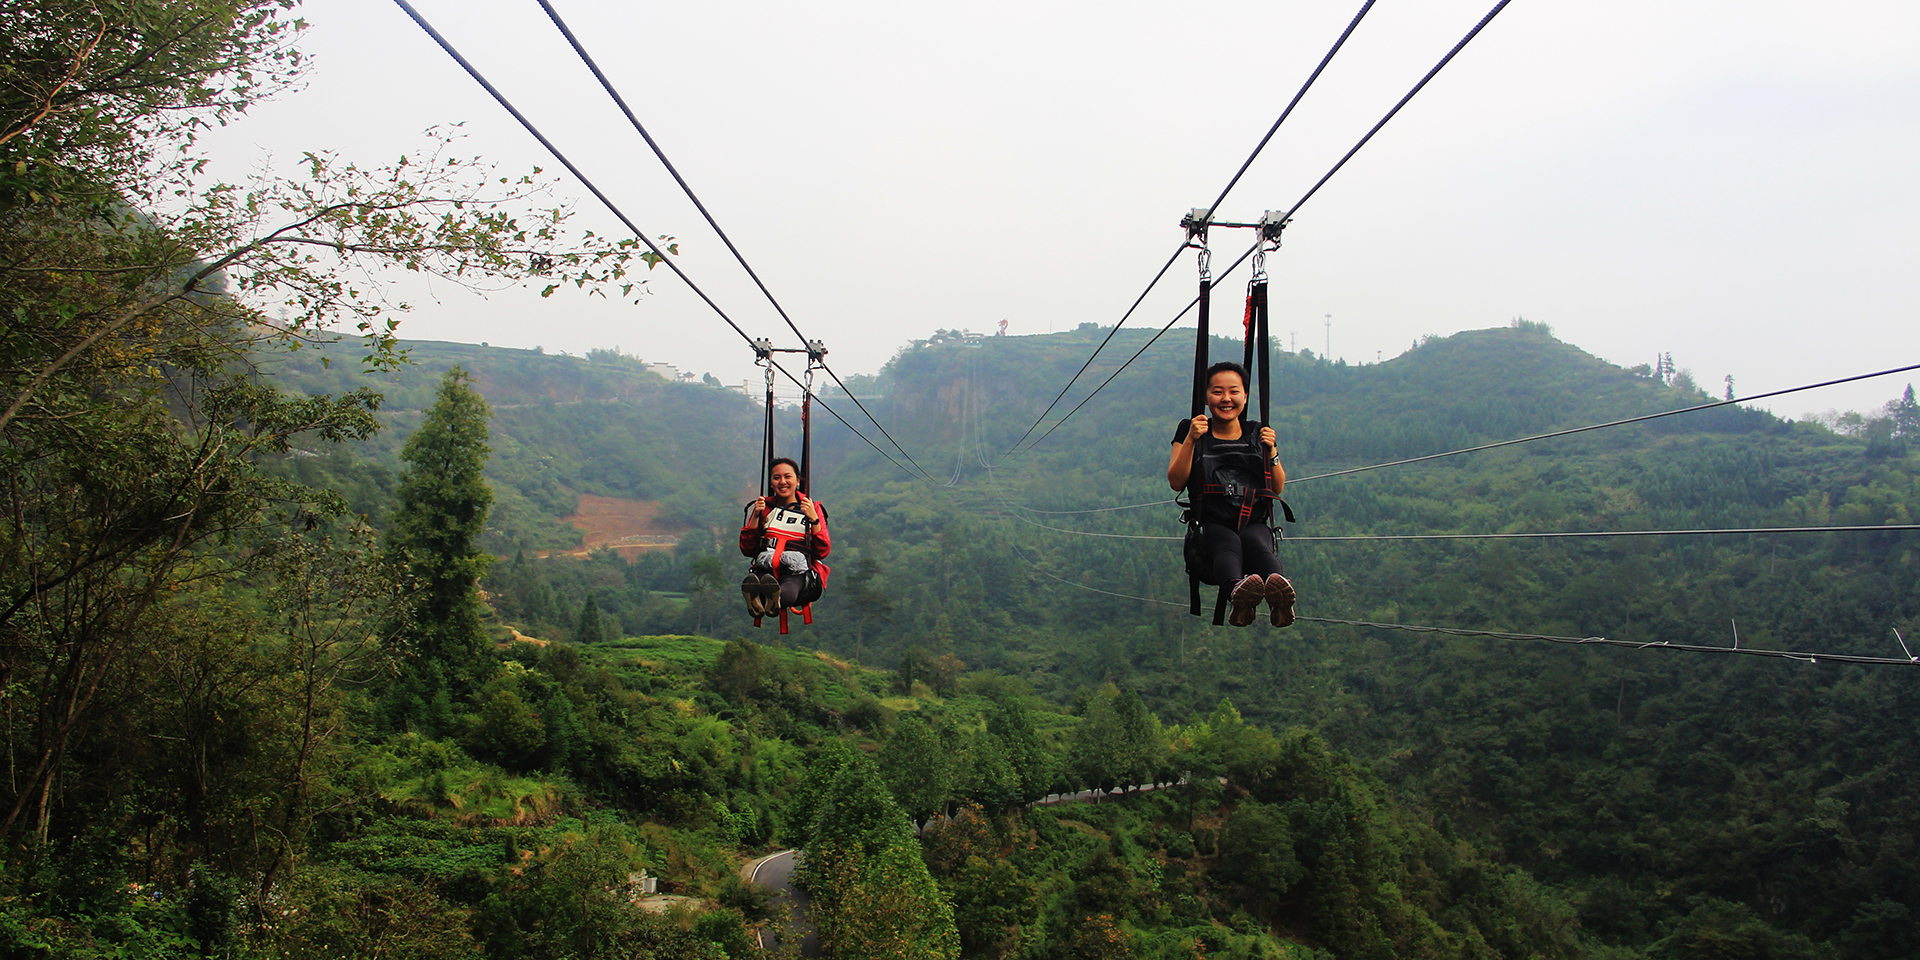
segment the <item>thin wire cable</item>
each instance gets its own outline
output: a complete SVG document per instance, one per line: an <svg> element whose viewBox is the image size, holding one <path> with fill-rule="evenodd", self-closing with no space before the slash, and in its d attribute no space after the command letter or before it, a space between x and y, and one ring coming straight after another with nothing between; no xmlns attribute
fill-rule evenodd
<svg viewBox="0 0 1920 960"><path fill-rule="evenodd" d="M1033 570L1043 576L1080 589L1112 597L1134 600L1149 603L1185 608L1188 604L1109 591L1085 585L1060 577L1045 570L1031 560L1027 558L1017 545L1009 543L1015 554Z"/></svg>
<svg viewBox="0 0 1920 960"><path fill-rule="evenodd" d="M1183 243L1153 277L1147 286L1094 350L1080 368L1021 437L1015 443L1009 456L1017 455L1019 446L1040 424L1102 351L1121 327L1131 316L1187 248Z"/></svg>
<svg viewBox="0 0 1920 960"><path fill-rule="evenodd" d="M1899 658L1688 644L1677 644L1664 641L1635 641L1603 637L1576 637L1352 620L1330 618L1298 617L1296 621L1423 633L1516 640L1539 640L1572 645L1601 645L1643 649L1662 649L1700 653L1756 656L1766 658L1795 660L1810 663L1825 661L1838 663L1912 666L1920 663L1920 658Z"/></svg>
<svg viewBox="0 0 1920 960"><path fill-rule="evenodd" d="M1039 437L1035 439L1023 450L1016 450L1008 454L1008 458L1030 452L1089 402L1152 346L1199 303L1197 295L1183 310L1178 313L1112 374ZM1219 274L1219 278L1212 283L1210 287L1216 287L1229 276L1258 249L1259 241Z"/></svg>
<svg viewBox="0 0 1920 960"><path fill-rule="evenodd" d="M1082 536L1109 539L1157 541L1182 541L1184 536L1163 536L1104 533L1052 526L1017 514L1007 514L1010 518L1045 530Z"/></svg>
<svg viewBox="0 0 1920 960"><path fill-rule="evenodd" d="M1283 543L1324 542L1490 540L1499 539L1595 539L1625 537L1750 534L1754 535L1839 533L1844 532L1898 532L1920 530L1920 524L1888 524L1884 525L1854 525L1607 531L1518 532L1466 534L1285 536ZM1153 541L1180 541L1185 537L1105 533L1049 525L1017 514L1008 514L1010 518L1049 531L1096 538Z"/></svg>
<svg viewBox="0 0 1920 960"><path fill-rule="evenodd" d="M1233 176L1208 208L1209 214L1217 210L1338 52L1376 1L1366 0L1356 14ZM1038 427L1105 348L1114 336L1187 248L1184 242L1173 253L1122 317L1111 329L1061 391L1013 446L1014 451Z"/></svg>
<svg viewBox="0 0 1920 960"><path fill-rule="evenodd" d="M1622 647L1639 650L1660 649L1697 653L1739 655L1817 663L1823 660L1835 663L1912 666L1920 663L1920 657L1897 658L1690 644L1678 644L1662 641L1634 641L1599 636L1579 637L1329 618L1301 616L1295 622L1351 626L1415 633L1432 633L1451 636L1478 637L1518 641L1535 640L1570 645L1593 645ZM1107 596L1159 605L1184 608L1188 604L1099 589L1053 574L1026 557L1017 545L1013 545L1014 553L1036 573L1069 586Z"/></svg>
<svg viewBox="0 0 1920 960"><path fill-rule="evenodd" d="M662 250L635 224L573 163L458 51L406 0L393 0L403 11L544 147L644 244L664 264L744 340L750 344L754 340Z"/></svg>
<svg viewBox="0 0 1920 960"><path fill-rule="evenodd" d="M807 339L750 265L634 113L627 103L548 0L536 0L576 53L640 135L736 260L804 346Z"/></svg>
<svg viewBox="0 0 1920 960"><path fill-rule="evenodd" d="M1501 0L1485 16L1324 175L1286 212L1289 219L1313 196L1467 45L1512 1ZM1111 376L1071 411L1054 424L1047 432L1027 446L1027 451L1036 446L1082 407L1112 380ZM1260 241L1256 243L1211 284L1215 287L1236 267L1258 249ZM1198 303L1196 298L1149 342L1148 347ZM1115 376L1133 361L1131 357ZM1009 457L1022 452L1016 447Z"/></svg>
<svg viewBox="0 0 1920 960"><path fill-rule="evenodd" d="M697 195L638 118L627 102L548 0L536 0L576 53L642 138L776 312L803 345L810 342ZM884 426L846 385L830 367L822 365L823 369L900 453L924 473L925 469L886 430Z"/></svg>
<svg viewBox="0 0 1920 960"><path fill-rule="evenodd" d="M913 476L913 471L903 465L856 428L816 394L814 398L818 405L893 464L909 476ZM776 361L768 360L772 366L791 381L804 388L804 384ZM923 469L920 473L931 483L939 485L938 481L934 481Z"/></svg>
<svg viewBox="0 0 1920 960"><path fill-rule="evenodd" d="M1293 206L1288 215L1294 213L1328 181L1383 127L1417 94L1472 40L1507 6L1510 0L1500 0L1497 4L1352 148Z"/></svg>
<svg viewBox="0 0 1920 960"><path fill-rule="evenodd" d="M1174 504L1178 502L1177 497L1168 499L1109 507L1074 510L1041 510L1010 502L1007 504L1010 508L1026 513L1042 515L1079 515L1112 512Z"/></svg>
<svg viewBox="0 0 1920 960"><path fill-rule="evenodd" d="M910 462L914 462L916 467L920 466L898 441L894 439L880 422L851 391L831 368L823 363L821 367L830 377L880 431ZM932 479L922 466L920 471L927 476L928 482L937 486L942 484Z"/></svg>
<svg viewBox="0 0 1920 960"><path fill-rule="evenodd" d="M1342 619L1301 616L1295 622L1350 626L1415 633L1432 633L1450 636L1479 637L1516 641L1543 641L1568 645L1592 645L1621 647L1638 650L1659 649L1696 653L1752 656L1773 659L1787 659L1810 663L1828 662L1849 664L1914 666L1920 663L1920 657L1893 658L1740 647L1727 647L1693 644L1679 644L1663 641L1635 641L1598 636L1579 637ZM1036 573L1069 586L1107 596L1166 606L1184 607L1188 604L1098 589L1048 572L1029 559L1015 546L1014 553Z"/></svg>
<svg viewBox="0 0 1920 960"><path fill-rule="evenodd" d="M753 339L662 250L560 150L406 0L395 0L396 4L547 150L620 221L743 340L752 345ZM911 477L914 473L879 447L823 402L822 407ZM775 363L776 368L791 381L804 387L803 382ZM939 484L922 467L920 472L930 483Z"/></svg>
<svg viewBox="0 0 1920 960"><path fill-rule="evenodd" d="M1774 534L1807 534L1853 532L1891 532L1920 530L1920 524L1889 524L1885 525L1858 525L1650 530L1566 532L1529 532L1462 534L1311 536L1287 536L1284 542L1395 541L1584 538L1641 537L1660 536L1743 534L1769 535Z"/></svg>
<svg viewBox="0 0 1920 960"><path fill-rule="evenodd" d="M1244 174L1291 113L1307 91L1319 77L1371 8L1375 0L1366 0L1345 29L1258 144L1216 199L1208 208L1210 218ZM1290 215L1291 211L1283 211Z"/></svg>
<svg viewBox="0 0 1920 960"><path fill-rule="evenodd" d="M1382 468L1405 465L1595 430L1638 423L1741 403L1748 403L1769 398L1920 369L1919 363L1864 374L1825 381L1739 398L1729 399L1651 414L1486 444L1433 454L1302 477L1288 479L1295 484L1315 480L1348 475Z"/></svg>

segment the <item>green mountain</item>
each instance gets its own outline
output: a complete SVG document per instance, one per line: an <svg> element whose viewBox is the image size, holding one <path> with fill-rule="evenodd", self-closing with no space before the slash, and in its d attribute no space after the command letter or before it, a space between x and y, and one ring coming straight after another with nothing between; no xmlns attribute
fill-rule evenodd
<svg viewBox="0 0 1920 960"><path fill-rule="evenodd" d="M1897 429L1862 439L1732 406L1398 467L1325 477L1342 470L1707 403L1699 390L1600 361L1533 324L1426 340L1393 361L1360 366L1276 353L1272 404L1297 516L1280 551L1309 620L1285 631L1215 629L1189 616L1175 543L1180 531L1172 505L1080 512L1167 500L1163 455L1188 398L1191 340L1162 339L1029 452L1006 456L1106 331L947 344L915 343L878 375L850 383L906 453L895 450L843 395L821 399L904 464L910 458L932 478L917 478L817 411L815 493L832 509L836 572L815 621L789 640L883 666L925 651L1012 678L1057 703L1112 682L1167 717L1204 717L1223 696L1263 727L1308 727L1369 769L1444 834L1485 845L1569 899L1590 936L1637 948L1687 937L1818 944L1881 943L1890 918L1920 900L1920 875L1900 850L1920 825L1904 800L1916 790L1907 668L1681 653L1668 644L1747 648L1895 657L1920 620L1915 533L1319 542L1311 537L1562 532L1911 523L1920 505L1920 460ZM587 359L421 343L386 412L395 428L373 445L336 455L340 477L381 476L426 380L455 360L470 366L495 408L493 480L504 505L495 543L500 553L570 543L556 522L582 493L652 501L701 532L629 563L611 555L498 564L489 584L499 616L531 634L565 638L589 595L630 635L700 631L725 638L752 633L727 588L730 557L738 501L751 494L759 425L755 402L715 387L659 382L616 355ZM1035 437L1152 336L1123 330ZM1427 628L1631 640L1633 649L1432 632ZM286 382L336 390L310 370ZM1219 339L1213 356L1235 356L1239 345Z"/></svg>

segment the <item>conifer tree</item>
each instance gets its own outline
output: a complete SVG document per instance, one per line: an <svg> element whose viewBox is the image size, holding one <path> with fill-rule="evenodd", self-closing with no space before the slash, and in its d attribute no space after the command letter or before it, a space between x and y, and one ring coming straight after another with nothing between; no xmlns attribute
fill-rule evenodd
<svg viewBox="0 0 1920 960"><path fill-rule="evenodd" d="M413 604L414 634L421 663L439 666L455 683L470 677L481 649L480 604L477 585L491 558L478 546L493 497L483 474L489 454L488 435L489 407L473 387L471 375L457 365L444 376L436 399L419 428L406 443L400 456L408 465L400 483L389 545L402 554L418 585Z"/></svg>
<svg viewBox="0 0 1920 960"><path fill-rule="evenodd" d="M1908 384L1899 400L1895 401L1889 405L1893 420L1895 435L1904 438L1920 438L1920 403L1916 402L1915 390L1912 384Z"/></svg>
<svg viewBox="0 0 1920 960"><path fill-rule="evenodd" d="M574 639L576 643L585 644L598 643L608 639L594 595L590 592L585 601L577 623Z"/></svg>

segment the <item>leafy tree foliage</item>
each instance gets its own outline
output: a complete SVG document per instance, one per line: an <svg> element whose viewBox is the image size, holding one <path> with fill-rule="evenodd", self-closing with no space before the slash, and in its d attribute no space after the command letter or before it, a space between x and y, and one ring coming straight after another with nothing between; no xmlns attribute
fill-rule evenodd
<svg viewBox="0 0 1920 960"><path fill-rule="evenodd" d="M820 795L805 852L802 880L811 895L810 914L826 955L849 960L879 960L883 958L958 958L959 942L952 910L929 874L907 820L869 762L856 755L844 761ZM825 779L826 768L810 774Z"/></svg>
<svg viewBox="0 0 1920 960"><path fill-rule="evenodd" d="M194 136L298 78L290 2L10 3L0 21L0 354L0 640L5 746L13 773L0 793L9 948L44 953L230 951L238 900L263 904L305 849L337 786L352 691L385 678L393 629L406 623L392 600L406 579L368 554L365 536L334 520L344 502L275 468L295 451L369 437L379 398L365 389L329 396L283 395L255 376L253 363L345 320L377 362L396 360L392 315L400 308L347 277L395 265L487 284L525 277L537 251L557 276L617 281L631 250L608 241L573 245L558 231L563 209L516 218L514 211L542 188L431 149L378 170L313 153L300 170L237 186L208 179Z"/></svg>
<svg viewBox="0 0 1920 960"><path fill-rule="evenodd" d="M581 644L598 643L610 638L602 622L596 598L590 593L583 605L573 637L574 641Z"/></svg>
<svg viewBox="0 0 1920 960"><path fill-rule="evenodd" d="M893 731L878 755L877 762L888 791L900 808L918 824L934 814L942 813L953 786L953 762L948 742L921 717L909 714L898 718Z"/></svg>
<svg viewBox="0 0 1920 960"><path fill-rule="evenodd" d="M422 661L448 674L465 678L475 668L482 640L478 583L492 559L478 548L493 497L483 474L488 454L488 409L464 370L456 368L444 376L438 399L400 454L409 467L402 476L389 541L419 583L412 619Z"/></svg>
<svg viewBox="0 0 1920 960"><path fill-rule="evenodd" d="M959 495L889 481L887 465L827 434L815 439L843 550L873 561L861 589L889 606L885 621L856 611L841 566L818 619L791 641L904 668L824 705L790 693L784 650L732 651L688 709L801 739L873 735L878 759L910 716L944 746L949 787L926 810L973 800L999 815L1010 765L1027 799L1101 775L1115 788L1185 773L1185 784L1116 803L1152 823L1108 831L1110 863L1090 847L1018 867L1040 889L1038 913L1019 935L1056 951L1101 915L1140 954L1257 955L1286 939L1354 955L1458 950L1464 956L1578 955L1583 934L1629 952L1647 952L1706 899L1747 905L1755 924L1817 944L1881 943L1912 882L1896 855L1874 855L1911 824L1857 776L1900 784L1901 724L1845 721L1900 710L1899 685L1885 673L1689 658L1656 670L1660 650L1602 651L1402 634L1308 620L1284 633L1212 630L1162 606L1112 596L1180 598L1177 556L1134 543L1056 535L981 508L1063 510L1164 499L1164 484L1138 454L1165 444L1172 419L1153 390L1140 388L1067 422L1023 467L964 472ZM1395 470L1299 483L1313 473L1686 405L1699 394L1600 363L1531 326L1429 339L1398 360L1354 367L1283 355L1281 422L1301 534L1471 533L1911 521L1916 465L1894 445L1730 408ZM1911 534L1854 536L1282 545L1309 617L1724 644L1726 619L1737 619L1743 643L1891 654L1890 626L1912 635ZM971 436L1010 444L1092 346L1076 333L943 353L933 345L901 355L880 404L934 451L970 464ZM631 635L698 631L729 640L747 628L733 601L709 610L680 599L715 537L698 530L685 549L625 563L610 555L499 564L488 583L503 615L537 633L518 611L551 608L549 636L566 636L588 594ZM788 782L715 772L766 746L714 747L695 775L574 770L623 797L665 796L696 783L707 799L646 805L698 811L724 836L803 835L780 804L756 806L746 785ZM1350 771L1326 774L1310 741L1273 732L1301 724L1358 758ZM1105 515L1100 531L1164 535L1165 517L1148 510ZM1077 871L1129 896L1078 902L1060 892ZM659 719L654 730L712 745L713 720ZM1781 896L1780 871L1828 877L1817 898ZM1179 357L1148 351L1137 376L1179 383ZM643 766L690 754L650 747L609 753ZM934 684L941 656L991 669ZM977 419L954 401L991 384L994 400ZM1037 844L1072 846L1079 828L1047 829ZM723 533L738 514L729 503L706 522ZM573 407L555 405L546 424L566 423Z"/></svg>

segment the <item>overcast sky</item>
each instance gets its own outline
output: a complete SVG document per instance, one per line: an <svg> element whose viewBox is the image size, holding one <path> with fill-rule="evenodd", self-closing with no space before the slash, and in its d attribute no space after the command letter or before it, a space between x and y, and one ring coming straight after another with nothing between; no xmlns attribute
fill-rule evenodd
<svg viewBox="0 0 1920 960"><path fill-rule="evenodd" d="M1394 357L1422 335L1504 325L1516 315L1552 325L1560 338L1625 366L1668 352L1716 396L1730 374L1742 395L1920 361L1920 6L1909 2L1784 3L1771 0L1516 0L1297 215L1272 263L1275 333L1354 363ZM1213 199L1358 8L1360 1L926 4L841 0L807 3L553 1L803 331L826 342L841 375L873 372L908 341L943 326L1031 334L1117 320L1181 240L1180 215ZM210 142L228 176L316 148L375 163L422 145L426 126L465 120L469 146L511 170L558 166L394 5L379 0L307 0L307 49L317 60L304 92L264 105ZM416 6L648 232L678 236L683 267L752 334L796 344L532 0L416 0ZM1222 219L1247 219L1293 203L1484 14L1493 0L1382 0L1222 207ZM657 269L640 305L510 290L483 301L443 285L402 323L402 336L573 351L608 346L737 382L751 373L751 352L668 273ZM1920 376L1910 374L1779 400L1776 413L1875 408ZM1127 325L1157 329L1191 298L1195 268L1185 257ZM567 183L588 225L620 230L584 190ZM1248 239L1216 233L1216 266L1232 261ZM1187 386L1169 384L1170 414L1184 408Z"/></svg>

